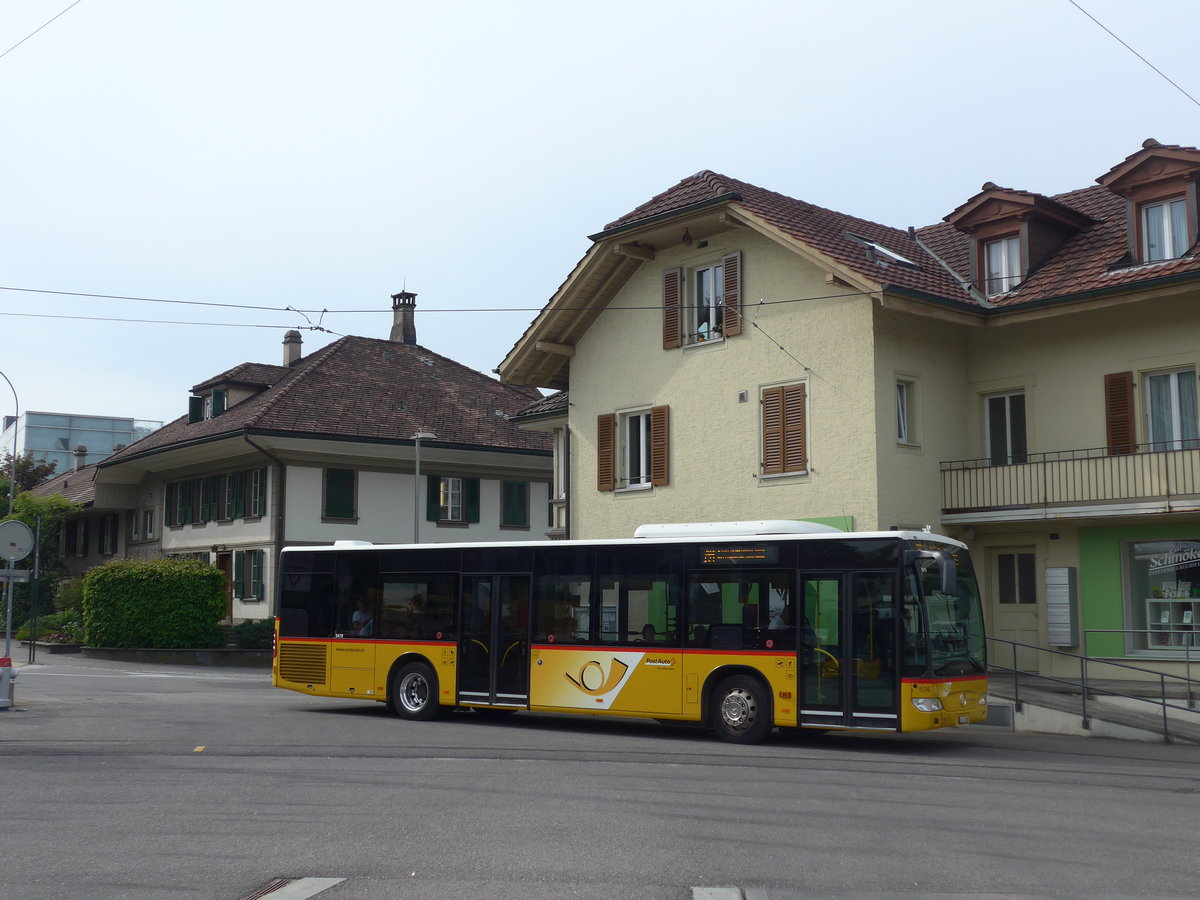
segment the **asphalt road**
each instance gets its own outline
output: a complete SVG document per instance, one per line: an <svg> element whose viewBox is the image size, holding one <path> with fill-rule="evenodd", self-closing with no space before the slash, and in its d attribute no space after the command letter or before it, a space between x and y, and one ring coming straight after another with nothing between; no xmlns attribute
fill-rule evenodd
<svg viewBox="0 0 1200 900"><path fill-rule="evenodd" d="M294 884L268 900L315 895L324 900L375 898L640 898L784 900L802 897L1193 897L1200 891L1197 836L1200 747L964 730L914 736L827 736L737 748L696 730L638 721L519 714L495 721L460 712L429 723L403 723L376 703L317 700L271 688L263 670L187 668L44 656L19 674L15 709L0 713L0 896L8 900L139 898L244 899L275 879L332 879Z"/></svg>

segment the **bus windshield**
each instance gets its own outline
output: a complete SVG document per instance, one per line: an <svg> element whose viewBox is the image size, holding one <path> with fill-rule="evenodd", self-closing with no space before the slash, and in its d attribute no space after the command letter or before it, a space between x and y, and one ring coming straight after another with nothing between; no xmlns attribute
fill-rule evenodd
<svg viewBox="0 0 1200 900"><path fill-rule="evenodd" d="M922 584L929 634L930 665L934 675L943 676L983 673L986 669L986 647L981 602L974 571L967 553L953 552L957 570L956 586L952 595L940 591L940 574L935 560L922 561Z"/></svg>

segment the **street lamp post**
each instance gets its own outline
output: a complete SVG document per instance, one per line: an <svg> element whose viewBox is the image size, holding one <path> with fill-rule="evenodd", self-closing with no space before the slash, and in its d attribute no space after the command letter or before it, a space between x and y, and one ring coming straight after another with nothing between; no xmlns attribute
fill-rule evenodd
<svg viewBox="0 0 1200 900"><path fill-rule="evenodd" d="M413 512L414 531L413 544L419 543L420 501L420 489L421 467L420 457L421 441L436 439L436 435L427 431L419 431L410 438L414 442L415 452L414 491Z"/></svg>
<svg viewBox="0 0 1200 900"><path fill-rule="evenodd" d="M13 560L8 558L6 589L6 605L4 659L3 667L0 667L0 708L6 709L11 707L13 700L13 673L11 659L11 648L13 613ZM19 415L19 397L11 381L5 373L0 372L0 377L4 378L13 393L15 405L15 416L13 422L14 435L8 494L8 516L12 517L16 488L16 464L18 447Z"/></svg>

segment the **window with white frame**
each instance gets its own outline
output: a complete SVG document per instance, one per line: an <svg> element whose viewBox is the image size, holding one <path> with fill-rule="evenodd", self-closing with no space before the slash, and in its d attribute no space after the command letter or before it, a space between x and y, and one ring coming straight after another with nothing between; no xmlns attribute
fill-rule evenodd
<svg viewBox="0 0 1200 900"><path fill-rule="evenodd" d="M144 539L150 540L154 537L154 509L148 509L143 511L143 525L142 532Z"/></svg>
<svg viewBox="0 0 1200 900"><path fill-rule="evenodd" d="M724 302L724 265L719 264L695 269L692 276L692 303L687 340L688 343L697 343L715 339L722 336Z"/></svg>
<svg viewBox="0 0 1200 900"><path fill-rule="evenodd" d="M618 488L638 488L650 486L651 474L650 458L651 438L651 423L650 410L646 410L622 414L619 418L621 447L620 452L620 465L618 475Z"/></svg>
<svg viewBox="0 0 1200 900"><path fill-rule="evenodd" d="M1025 395L1023 390L990 395L984 398L984 425L987 454L992 465L1004 465L1025 463L1027 459L1027 435Z"/></svg>
<svg viewBox="0 0 1200 900"><path fill-rule="evenodd" d="M896 439L898 443L903 444L914 445L919 443L916 427L916 383L913 379L903 378L896 378Z"/></svg>
<svg viewBox="0 0 1200 900"><path fill-rule="evenodd" d="M460 522L464 520L463 507L463 479L458 477L441 477L439 488L439 517L440 521Z"/></svg>
<svg viewBox="0 0 1200 900"><path fill-rule="evenodd" d="M1016 236L985 242L983 250L985 273L984 287L985 293L989 296L1001 294L1013 289L1021 279L1020 239Z"/></svg>
<svg viewBox="0 0 1200 900"><path fill-rule="evenodd" d="M1141 207L1141 223L1143 247L1143 261L1148 262L1180 258L1188 248L1188 218L1185 198L1179 197L1158 202L1146 204Z"/></svg>
<svg viewBox="0 0 1200 900"><path fill-rule="evenodd" d="M1197 378L1195 369L1188 368L1171 371L1148 374L1143 377L1146 384L1147 433L1154 450L1189 449L1197 446L1198 431L1197 414Z"/></svg>
<svg viewBox="0 0 1200 900"><path fill-rule="evenodd" d="M129 530L128 539L131 541L140 541L140 530L141 518L139 510L128 510L126 514Z"/></svg>

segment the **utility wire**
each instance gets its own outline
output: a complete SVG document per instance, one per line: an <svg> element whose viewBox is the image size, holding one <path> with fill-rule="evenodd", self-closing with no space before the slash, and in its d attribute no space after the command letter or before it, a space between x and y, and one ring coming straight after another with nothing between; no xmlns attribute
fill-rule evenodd
<svg viewBox="0 0 1200 900"><path fill-rule="evenodd" d="M1067 1L1121 44L1172 86L1196 105L1200 107L1200 102L1164 73L1094 16L1082 7L1074 0Z"/></svg>
<svg viewBox="0 0 1200 900"><path fill-rule="evenodd" d="M0 58L2 58L25 42L31 38L54 21L79 4L83 0L74 0L76 1L53 17L7 50L0 54Z"/></svg>
<svg viewBox="0 0 1200 900"><path fill-rule="evenodd" d="M0 316L65 320L115 322L141 324L158 324L220 327L278 329L283 326L248 323L214 322L193 322L170 320L153 320L107 317L0 312ZM344 336L320 325L308 325L306 326L292 326L298 330L325 332L339 337Z"/></svg>

